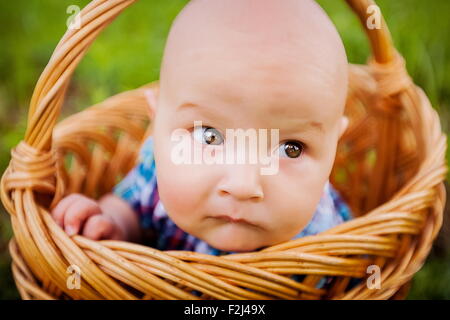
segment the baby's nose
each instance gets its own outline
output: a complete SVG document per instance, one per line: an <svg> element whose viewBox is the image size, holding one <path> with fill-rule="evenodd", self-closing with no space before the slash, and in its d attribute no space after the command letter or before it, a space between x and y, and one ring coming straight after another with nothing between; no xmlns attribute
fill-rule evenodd
<svg viewBox="0 0 450 320"><path fill-rule="evenodd" d="M258 165L246 164L239 164L237 165L231 165L228 169L223 179L220 183L218 188L220 195L230 195L239 200L245 200L260 201L264 198L263 189L261 183L260 167Z"/></svg>

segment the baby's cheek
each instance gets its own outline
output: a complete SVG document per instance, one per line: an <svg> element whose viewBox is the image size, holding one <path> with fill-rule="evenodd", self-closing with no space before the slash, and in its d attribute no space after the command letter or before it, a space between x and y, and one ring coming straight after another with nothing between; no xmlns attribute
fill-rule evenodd
<svg viewBox="0 0 450 320"><path fill-rule="evenodd" d="M158 180L158 189L160 197L164 205L167 210L179 212L184 210L188 211L192 206L196 199L196 193L195 188L193 185L193 181L194 181L190 175L188 170L180 170L180 168L175 168L168 170L162 170L157 178Z"/></svg>
<svg viewBox="0 0 450 320"><path fill-rule="evenodd" d="M193 197L190 193L191 188L186 188L191 178L188 170L183 170L185 166L183 165L176 165L171 158L171 142L164 139L155 139L155 149L156 171L159 196L167 211L179 211L179 208L183 208L186 204L186 199Z"/></svg>
<svg viewBox="0 0 450 320"><path fill-rule="evenodd" d="M273 193L278 196L272 198L273 210L276 214L277 230L277 234L281 237L289 238L295 235L306 227L312 218L314 214L321 197L323 188L321 181L317 181L316 177L302 172L293 172L287 171L280 174L271 186Z"/></svg>
<svg viewBox="0 0 450 320"><path fill-rule="evenodd" d="M186 164L177 165L170 163L170 160L157 168L159 196L171 219L181 228L188 232L192 229L192 224L196 224L201 217L204 204L207 180L202 179L201 174L196 168Z"/></svg>
<svg viewBox="0 0 450 320"><path fill-rule="evenodd" d="M304 229L312 218L314 214L316 205L315 204L310 197L306 197L297 195L295 203L293 200L289 205L286 201L284 204L286 206L284 211L279 215L282 215L279 220L280 224L279 227L279 234L284 235L289 238L293 237L295 235Z"/></svg>

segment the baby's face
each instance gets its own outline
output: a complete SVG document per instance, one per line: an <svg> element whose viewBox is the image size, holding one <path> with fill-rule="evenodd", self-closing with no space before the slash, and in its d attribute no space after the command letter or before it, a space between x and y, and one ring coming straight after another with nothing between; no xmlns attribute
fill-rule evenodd
<svg viewBox="0 0 450 320"><path fill-rule="evenodd" d="M227 28L218 41L202 38L212 32L216 34L221 33L220 27L214 25L196 34L198 39L195 45L188 45L186 35L168 44L154 122L154 144L157 178L160 197L171 219L184 231L205 241L217 249L229 251L248 251L289 240L303 229L311 219L322 194L324 185L329 177L335 157L337 142L346 125L343 110L346 93L346 69L337 62L323 62L330 54L320 53L320 57L307 47L291 55L293 48L278 45L256 36L248 29L237 36ZM201 164L173 162L172 154L180 143L171 138L180 129L185 129L185 145L192 146L192 152L213 152L217 156L228 153L226 129L268 129L268 156L277 161L276 172L264 176L260 168L269 166L259 163L250 163L248 157L244 163ZM276 145L270 145L270 129L278 130L279 138ZM201 121L204 128L195 128L194 121ZM305 41L315 41L310 37Z"/></svg>

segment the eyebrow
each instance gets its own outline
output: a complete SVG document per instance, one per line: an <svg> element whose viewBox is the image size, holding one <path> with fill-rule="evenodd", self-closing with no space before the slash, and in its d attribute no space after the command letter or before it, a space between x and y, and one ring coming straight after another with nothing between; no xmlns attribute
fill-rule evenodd
<svg viewBox="0 0 450 320"><path fill-rule="evenodd" d="M317 121L308 121L305 123L303 123L299 125L299 127L301 126L310 127L315 130L318 131L323 132L324 128L322 123Z"/></svg>
<svg viewBox="0 0 450 320"><path fill-rule="evenodd" d="M209 112L208 108L205 108L204 106L197 104L189 102L185 102L178 106L176 110L177 112L180 111L189 111L193 109L198 109L202 111Z"/></svg>
<svg viewBox="0 0 450 320"><path fill-rule="evenodd" d="M187 102L185 103L183 103L177 107L177 111L180 111L186 109L190 109L195 107L199 107L199 105L193 103Z"/></svg>
<svg viewBox="0 0 450 320"><path fill-rule="evenodd" d="M305 130L304 131L308 130L306 128L310 128L316 131L323 133L324 129L323 124L320 122L312 120L313 121L302 121L297 125L299 126L292 126L291 129L284 129L283 131L291 132L292 131L296 131L300 129L298 128L305 128ZM177 107L177 111L183 111L195 109L199 109L206 112L209 112L208 108L205 108L204 106L197 104L189 102L184 102L186 103L183 103Z"/></svg>
<svg viewBox="0 0 450 320"><path fill-rule="evenodd" d="M187 102L183 103L177 107L176 112L188 112L192 110L198 110L204 114L211 118L216 118L216 120L219 115L218 112L211 112L211 110L205 106L190 102Z"/></svg>

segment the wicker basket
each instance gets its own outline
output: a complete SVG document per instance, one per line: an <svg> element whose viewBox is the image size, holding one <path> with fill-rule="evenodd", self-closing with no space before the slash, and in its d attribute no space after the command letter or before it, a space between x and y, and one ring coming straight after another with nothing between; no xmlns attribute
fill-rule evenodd
<svg viewBox="0 0 450 320"><path fill-rule="evenodd" d="M140 143L151 130L143 87L117 95L66 119L55 126L71 76L90 45L104 28L136 0L93 0L81 13L82 28L78 30L69 30L60 41L36 86L30 105L27 130L24 139L12 152L12 159L1 180L1 200L10 214L15 237L10 242L14 278L23 299L381 299L404 297L409 281L421 267L441 226L445 194L443 183L447 170L445 161L446 139L441 130L439 118L421 89L415 86L406 71L404 61L393 47L389 33L384 21L380 29L366 30L372 46L373 56L366 65L350 65L350 89L346 109L351 124L339 142L337 158L333 170L332 181L358 217L318 235L305 237L251 253L215 256L183 251L161 251L138 244L115 241L94 241L78 235L69 237L50 216L49 208L68 193L77 191L96 198L106 192L133 167ZM370 275L366 268L374 263L381 269L381 288L370 290L365 281ZM369 0L346 0L365 26L368 6L374 3ZM81 269L80 287L73 288L67 283L74 265ZM315 288L324 276L334 279L326 290ZM305 275L300 282L291 278L294 274ZM362 278L356 285L350 285L353 278ZM201 298L193 294L194 290L201 293Z"/></svg>

